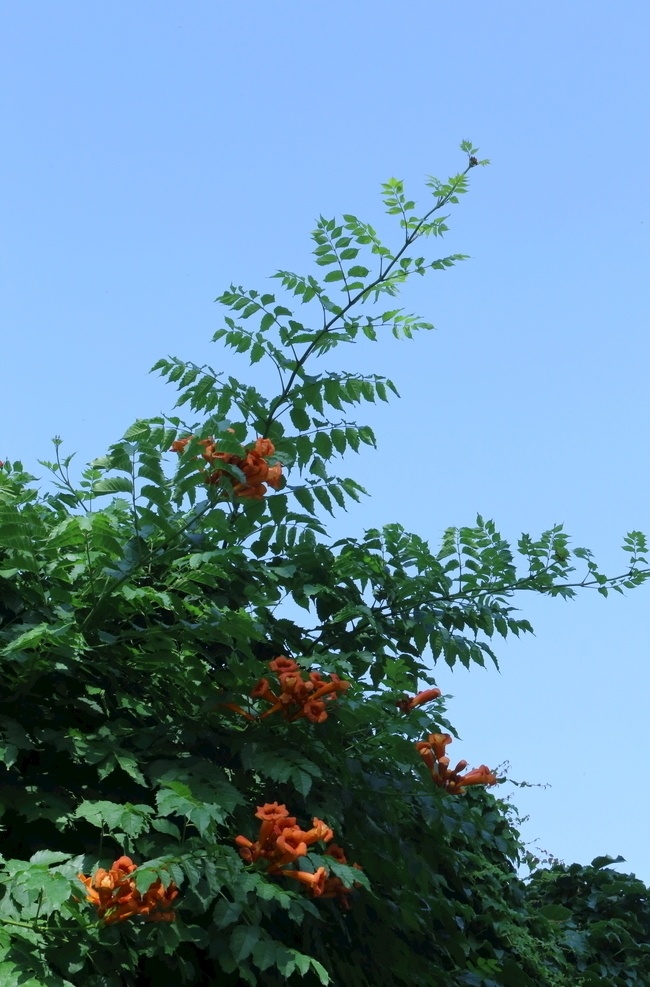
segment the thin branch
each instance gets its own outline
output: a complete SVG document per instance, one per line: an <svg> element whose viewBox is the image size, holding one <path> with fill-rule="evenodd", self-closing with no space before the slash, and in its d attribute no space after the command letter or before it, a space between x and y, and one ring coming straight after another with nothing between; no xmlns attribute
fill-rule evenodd
<svg viewBox="0 0 650 987"><path fill-rule="evenodd" d="M331 331L335 324L349 312L352 307L367 297L377 288L388 279L391 272L406 250L419 236L422 228L433 214L445 206L452 197L456 189L455 183L446 195L440 198L434 207L431 208L419 222L398 252L394 256L383 272L381 270L382 266L380 262L380 274L371 284L362 289L340 310L330 320L325 322L323 328L309 345L293 369L286 386L281 393L271 404L268 415L263 428L263 436L266 437L278 409L287 399L298 375L307 360L318 346L322 338ZM472 166L470 163L460 177L464 177Z"/></svg>

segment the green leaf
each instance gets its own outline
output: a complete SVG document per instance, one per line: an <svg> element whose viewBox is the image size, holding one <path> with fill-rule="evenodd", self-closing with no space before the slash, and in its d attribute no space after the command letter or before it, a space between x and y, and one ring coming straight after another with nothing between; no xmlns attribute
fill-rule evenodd
<svg viewBox="0 0 650 987"><path fill-rule="evenodd" d="M181 831L175 824L166 819L154 819L151 823L152 828L158 832L168 835L179 841L181 840Z"/></svg>
<svg viewBox="0 0 650 987"><path fill-rule="evenodd" d="M359 426L358 433L361 442L376 447L376 439L373 431L368 425Z"/></svg>
<svg viewBox="0 0 650 987"><path fill-rule="evenodd" d="M290 774L290 778L297 791L305 798L306 798L312 788L313 780L310 774L300 768L294 768Z"/></svg>
<svg viewBox="0 0 650 987"><path fill-rule="evenodd" d="M324 394L326 402L338 410L342 410L341 397L341 386L339 380L332 377L326 377L323 383Z"/></svg>
<svg viewBox="0 0 650 987"><path fill-rule="evenodd" d="M267 939L257 941L252 951L253 961L258 968L263 971L267 969L275 963L278 948L277 943Z"/></svg>
<svg viewBox="0 0 650 987"><path fill-rule="evenodd" d="M252 925L238 925L231 933L229 942L231 952L235 960L239 963L249 957L253 951L255 944L259 941L261 934L259 927Z"/></svg>
<svg viewBox="0 0 650 987"><path fill-rule="evenodd" d="M286 519L288 508L288 499L286 493L277 493L266 498L266 504L272 519L278 524L282 522Z"/></svg>
<svg viewBox="0 0 650 987"><path fill-rule="evenodd" d="M560 904L547 904L538 908L539 913L549 920L556 921L566 921L572 918L572 911L568 908Z"/></svg>
<svg viewBox="0 0 650 987"><path fill-rule="evenodd" d="M601 869L611 865L625 862L625 858L619 855L614 858L608 855L601 855L603 856L598 856L591 861L591 866L596 869Z"/></svg>
<svg viewBox="0 0 650 987"><path fill-rule="evenodd" d="M213 911L213 921L216 927L220 929L236 921L240 916L243 910L243 904L238 901L228 901L224 899L220 899L216 904Z"/></svg>
<svg viewBox="0 0 650 987"><path fill-rule="evenodd" d="M264 357L265 353L264 347L259 343L255 342L252 346L249 357L251 365L258 362Z"/></svg>
<svg viewBox="0 0 650 987"><path fill-rule="evenodd" d="M293 487L292 491L298 502L301 506L311 514L315 514L315 509L314 498L311 492L306 487Z"/></svg>
<svg viewBox="0 0 650 987"><path fill-rule="evenodd" d="M519 964L507 957L503 962L499 972L501 983L506 987L538 987L539 981L531 979L519 965Z"/></svg>
<svg viewBox="0 0 650 987"><path fill-rule="evenodd" d="M313 489L314 496L330 515L334 516L334 512L332 506L332 502L327 490L324 487L316 486Z"/></svg>
<svg viewBox="0 0 650 987"><path fill-rule="evenodd" d="M314 437L314 447L319 456L326 460L330 459L332 452L332 438L325 432L318 432Z"/></svg>
<svg viewBox="0 0 650 987"><path fill-rule="evenodd" d="M306 431L310 429L311 425L311 419L303 407L294 405L290 411L290 418L295 427L300 431Z"/></svg>
<svg viewBox="0 0 650 987"><path fill-rule="evenodd" d="M44 850L39 850L30 857L30 863L44 866L48 866L65 862L71 859L71 855L67 853L63 853L58 851Z"/></svg>
<svg viewBox="0 0 650 987"><path fill-rule="evenodd" d="M330 977L323 965L318 961L313 958L310 958L311 967L316 973L323 987L327 987L330 983Z"/></svg>
<svg viewBox="0 0 650 987"><path fill-rule="evenodd" d="M133 483L128 477L116 476L102 478L94 482L92 486L92 494L96 496L119 493L133 493Z"/></svg>
<svg viewBox="0 0 650 987"><path fill-rule="evenodd" d="M114 755L117 762L122 769L127 774L139 784L146 788L147 782L138 765L136 760L131 756L116 752Z"/></svg>
<svg viewBox="0 0 650 987"><path fill-rule="evenodd" d="M347 442L355 452L358 452L360 445L360 441L359 434L357 429L352 427L347 427L345 431L346 438Z"/></svg>
<svg viewBox="0 0 650 987"><path fill-rule="evenodd" d="M343 430L336 428L330 432L330 439L335 449L340 453L344 453L347 446L347 441L345 433Z"/></svg>

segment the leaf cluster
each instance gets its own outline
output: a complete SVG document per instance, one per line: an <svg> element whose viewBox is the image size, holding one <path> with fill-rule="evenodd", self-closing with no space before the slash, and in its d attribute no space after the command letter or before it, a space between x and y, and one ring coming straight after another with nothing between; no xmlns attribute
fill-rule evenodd
<svg viewBox="0 0 650 987"><path fill-rule="evenodd" d="M446 182L428 181L434 204L420 212L395 178L382 187L385 210L397 220L397 243L387 247L372 226L347 213L341 221L321 218L312 235L316 274L277 273L283 298L233 286L219 298L227 313L214 340L262 365L277 391L169 356L154 367L179 389L175 414L138 421L76 480L56 438L51 485L42 492L18 461L0 467L0 821L4 831L0 864L0 981L10 987L145 987L299 983L359 987L389 982L397 987L560 987L571 982L576 956L585 986L599 962L615 984L645 982L645 951L635 952L635 979L624 982L609 918L622 949L645 934L642 888L619 876L623 906L609 913L617 891L601 869L539 873L527 884L517 874L525 855L511 808L495 794L477 789L452 797L434 786L413 744L434 731L457 736L442 697L405 715L398 702L435 678L436 662L469 667L498 661L493 641L533 630L514 606L526 591L570 597L579 589L624 590L647 579L645 538L633 531L622 546L630 559L622 576L606 577L586 549L573 549L561 525L511 545L488 519L445 531L436 547L396 523L333 542L323 519L366 494L361 484L334 469L333 461L376 441L371 427L353 420L358 405L387 400L398 391L387 378L322 369L322 360L334 346L380 339L385 331L407 338L431 324L385 304L411 276L450 267L459 255L427 260L414 248L446 233L444 210L464 194L478 152L466 141L467 169ZM330 825L356 871L311 847L304 868L328 867L351 891L349 912L332 899L311 898L236 853L236 836L256 837L255 807L277 800L306 827L315 816ZM141 892L159 879L180 889L175 922L100 923L78 878L124 854L137 861L134 881ZM303 670L337 675L352 684L321 723L259 716L252 690L280 654L294 658ZM247 502L233 491L243 471L225 458L219 483L205 484L201 438L239 462L258 436L270 440L287 480L281 490ZM173 440L192 436L182 455L169 452Z"/></svg>

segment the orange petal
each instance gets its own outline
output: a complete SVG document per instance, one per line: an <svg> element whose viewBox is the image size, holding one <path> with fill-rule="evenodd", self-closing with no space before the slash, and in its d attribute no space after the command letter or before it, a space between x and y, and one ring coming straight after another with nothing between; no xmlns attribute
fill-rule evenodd
<svg viewBox="0 0 650 987"><path fill-rule="evenodd" d="M122 856L114 862L111 870L116 869L114 870L122 871L128 875L137 869L137 865L127 856Z"/></svg>
<svg viewBox="0 0 650 987"><path fill-rule="evenodd" d="M180 439L174 440L171 446L169 451L174 451L180 453L182 453L193 437L194 436L190 436Z"/></svg>
<svg viewBox="0 0 650 987"><path fill-rule="evenodd" d="M265 482L272 488L276 490L280 487L283 478L282 473L282 466L279 464L269 467Z"/></svg>
<svg viewBox="0 0 650 987"><path fill-rule="evenodd" d="M255 813L255 817L261 820L268 821L276 821L289 817L289 812L285 805L276 803L266 803L262 806L258 807Z"/></svg>
<svg viewBox="0 0 650 987"><path fill-rule="evenodd" d="M303 834L305 842L309 845L320 840L327 842L333 839L334 834L331 828L324 822L316 817L313 817L313 828Z"/></svg>
<svg viewBox="0 0 650 987"><path fill-rule="evenodd" d="M278 698L273 691L272 691L268 680L262 677L258 682L250 694L252 698L260 698L273 703L278 703Z"/></svg>
<svg viewBox="0 0 650 987"><path fill-rule="evenodd" d="M275 452L275 447L271 440L267 438L258 438L255 443L253 452L262 457L267 457L273 455Z"/></svg>
<svg viewBox="0 0 650 987"><path fill-rule="evenodd" d="M433 750L438 760L444 756L446 746L453 742L453 738L448 734L431 734L428 738L428 742Z"/></svg>
<svg viewBox="0 0 650 987"><path fill-rule="evenodd" d="M253 453L249 453L243 462L241 467L246 477L249 484L254 485L263 483L266 479L269 469L268 465L261 457L257 456Z"/></svg>
<svg viewBox="0 0 650 987"><path fill-rule="evenodd" d="M307 851L307 844L305 841L306 834L298 827L291 827L282 831L277 839L277 846L280 851L285 854L290 854L296 857L306 855Z"/></svg>
<svg viewBox="0 0 650 987"><path fill-rule="evenodd" d="M320 701L314 701L310 699L303 703L302 707L295 713L289 717L290 722L294 722L299 719L305 717L311 722L316 723L324 722L328 717L324 702Z"/></svg>
<svg viewBox="0 0 650 987"><path fill-rule="evenodd" d="M430 688L419 693L409 700L409 711L432 700L438 698L442 695L441 690L437 688Z"/></svg>
<svg viewBox="0 0 650 987"><path fill-rule="evenodd" d="M489 769L486 765L482 765L478 768L471 771L459 779L459 783L464 787L472 785L495 785L497 781L497 775Z"/></svg>
<svg viewBox="0 0 650 987"><path fill-rule="evenodd" d="M296 672L300 670L300 665L292 659L290 659L283 655L281 655L269 662L269 666L270 670L277 673Z"/></svg>
<svg viewBox="0 0 650 987"><path fill-rule="evenodd" d="M309 873L298 870L286 870L280 871L280 875L297 880L305 884L309 887L312 894L316 896L321 896L324 891L327 873L324 867L319 867L315 873Z"/></svg>

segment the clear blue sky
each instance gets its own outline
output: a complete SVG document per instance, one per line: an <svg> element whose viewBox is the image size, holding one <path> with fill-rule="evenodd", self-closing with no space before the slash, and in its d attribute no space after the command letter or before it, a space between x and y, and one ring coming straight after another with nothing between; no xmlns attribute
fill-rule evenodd
<svg viewBox="0 0 650 987"><path fill-rule="evenodd" d="M217 1L4 3L0 3L2 131L0 458L20 459L38 472L55 433L84 461L96 457L136 418L171 410L175 393L146 372L157 358L170 353L242 373L244 365L208 342L221 317L212 299L231 282L264 289L274 269L307 267L310 230L318 213L354 212L385 229L377 187L392 174L405 179L417 198L426 174L446 175L464 166L457 142L470 137L494 163L471 173L472 191L454 213L443 250L468 252L472 261L416 284L404 302L439 327L414 342L356 349L355 365L393 377L404 400L365 416L377 431L380 451L348 460L347 471L369 487L374 498L335 523L336 535L396 520L437 544L442 528L491 516L510 539L564 521L576 544L591 546L611 574L624 570L621 536L632 527L648 530L648 263L650 227L647 55L650 9L643 0L450 4L436 0L221 3ZM473 764L510 762L512 777L553 787L517 790L526 837L568 862L606 853L625 855L628 868L650 883L647 837L648 694L647 587L620 598L586 597L577 602L521 600L538 636L502 647L502 673L440 669L439 686L456 697L449 709L463 739L453 746Z"/></svg>

